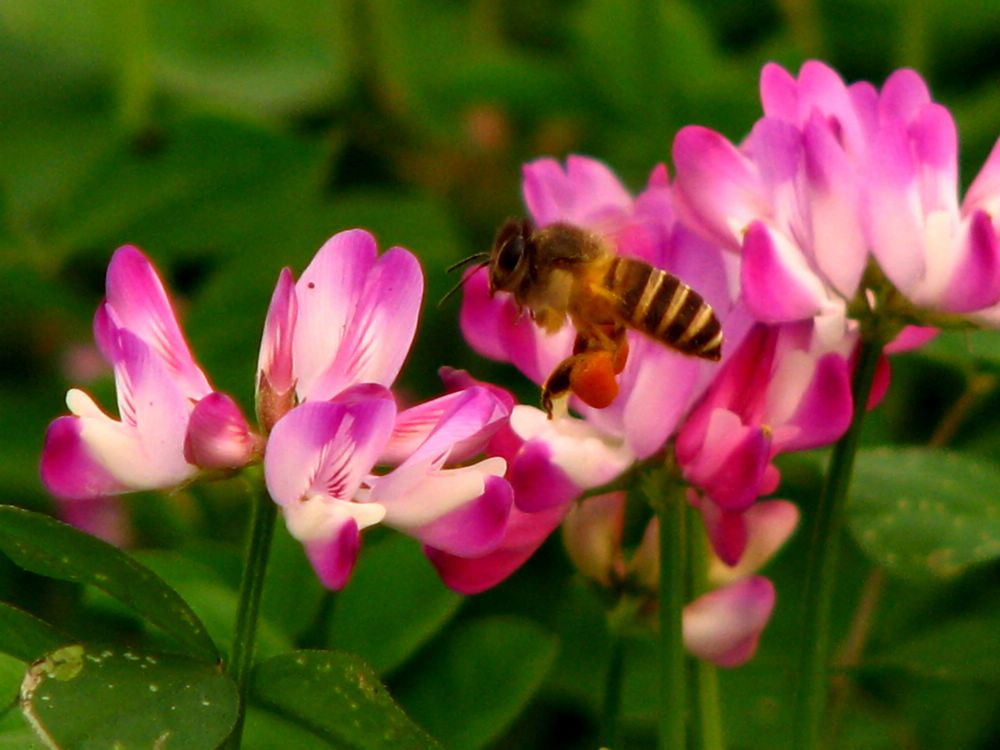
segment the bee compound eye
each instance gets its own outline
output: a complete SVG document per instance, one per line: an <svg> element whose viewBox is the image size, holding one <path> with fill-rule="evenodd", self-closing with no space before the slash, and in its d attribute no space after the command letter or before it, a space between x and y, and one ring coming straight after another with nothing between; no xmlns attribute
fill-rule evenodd
<svg viewBox="0 0 1000 750"><path fill-rule="evenodd" d="M525 250L525 241L523 237L519 235L513 237L506 242L501 249L496 262L501 271L505 273L511 273L516 267L523 255Z"/></svg>

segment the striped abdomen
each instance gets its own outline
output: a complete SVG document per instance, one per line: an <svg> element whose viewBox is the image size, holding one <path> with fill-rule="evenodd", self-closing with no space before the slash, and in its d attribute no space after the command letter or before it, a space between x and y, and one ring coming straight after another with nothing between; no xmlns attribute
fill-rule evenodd
<svg viewBox="0 0 1000 750"><path fill-rule="evenodd" d="M700 295L673 275L634 258L614 257L605 273L604 286L617 297L617 311L626 324L683 353L717 361L721 357L722 328L712 309Z"/></svg>

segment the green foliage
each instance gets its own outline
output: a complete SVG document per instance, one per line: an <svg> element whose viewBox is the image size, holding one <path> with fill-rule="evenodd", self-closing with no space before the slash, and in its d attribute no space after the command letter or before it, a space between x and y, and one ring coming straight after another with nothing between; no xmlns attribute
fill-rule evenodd
<svg viewBox="0 0 1000 750"><path fill-rule="evenodd" d="M218 667L171 654L151 653L124 647L70 645L53 651L30 667L21 689L22 710L39 733L55 747L89 749L116 747L124 750L154 747L167 741L186 748L210 750L229 734L235 720L238 701L235 686Z"/></svg>
<svg viewBox="0 0 1000 750"><path fill-rule="evenodd" d="M257 700L326 740L329 747L377 749L384 748L432 749L440 747L434 740L413 723L391 699L373 670L357 657L346 653L323 651L300 651L274 657L258 665L254 675L254 695Z"/></svg>
<svg viewBox="0 0 1000 750"><path fill-rule="evenodd" d="M511 618L491 618L471 621L452 631L415 663L396 685L395 692L412 715L447 747L462 750L487 746L518 714L541 683L556 654L556 642L552 636L528 620Z"/></svg>
<svg viewBox="0 0 1000 750"><path fill-rule="evenodd" d="M1000 469L986 461L954 453L921 449L881 448L862 452L858 455L849 512L850 527L860 546L875 560L891 572L917 580L954 577L968 567L1000 558L1000 507L996 493L1000 480Z"/></svg>
<svg viewBox="0 0 1000 750"><path fill-rule="evenodd" d="M172 636L191 655L209 661L218 661L218 652L203 625L182 598L156 575L116 548L67 525L42 515L9 506L0 506L0 548L18 565L28 571L58 579L95 586L121 601Z"/></svg>
<svg viewBox="0 0 1000 750"><path fill-rule="evenodd" d="M335 611L331 621L331 645L359 654L381 674L388 673L414 654L421 645L444 626L458 610L462 598L444 586L420 551L416 541L397 535L367 549L352 576L350 584L337 598Z"/></svg>

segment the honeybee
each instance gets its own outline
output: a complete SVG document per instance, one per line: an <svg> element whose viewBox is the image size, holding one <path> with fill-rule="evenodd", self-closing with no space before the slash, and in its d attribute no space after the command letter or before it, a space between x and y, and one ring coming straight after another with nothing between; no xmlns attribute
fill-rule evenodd
<svg viewBox="0 0 1000 750"><path fill-rule="evenodd" d="M529 219L509 220L499 229L491 251L471 256L449 270L478 260L487 268L490 297L499 292L510 293L520 308L529 310L535 323L551 334L560 329L568 317L577 333L572 353L553 370L542 386L542 406L552 419L554 400L574 393L593 408L605 408L613 402L618 393L617 375L623 370L628 357L627 329L634 329L682 353L716 361L720 359L723 334L717 316L701 296L675 276L638 259L616 255L606 238L569 223L554 223L537 230Z"/></svg>

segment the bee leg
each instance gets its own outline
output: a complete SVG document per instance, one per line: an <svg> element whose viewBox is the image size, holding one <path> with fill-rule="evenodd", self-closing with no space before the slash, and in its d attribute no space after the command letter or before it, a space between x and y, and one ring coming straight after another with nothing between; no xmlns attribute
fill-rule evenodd
<svg viewBox="0 0 1000 750"><path fill-rule="evenodd" d="M542 389L542 405L551 420L553 416L555 400L567 397L571 391L587 404L595 408L605 408L611 404L618 395L618 386L615 376L615 353L602 349L590 349L571 356L559 364L547 378Z"/></svg>
<svg viewBox="0 0 1000 750"><path fill-rule="evenodd" d="M575 360L580 355L573 355L562 362L557 366L543 383L541 400L543 409L547 414L549 419L553 419L555 402L561 402L559 412L566 412L566 404L571 388L571 374Z"/></svg>

